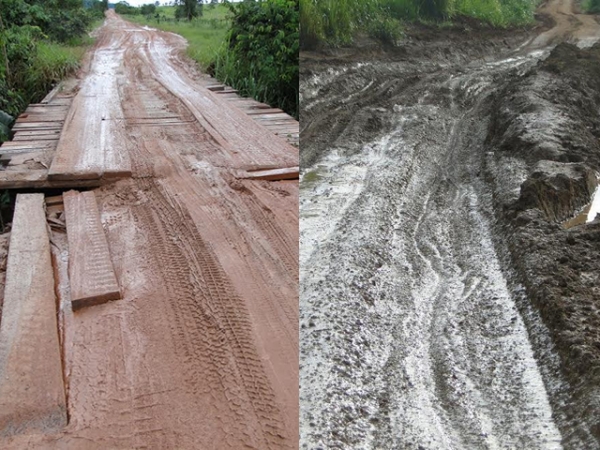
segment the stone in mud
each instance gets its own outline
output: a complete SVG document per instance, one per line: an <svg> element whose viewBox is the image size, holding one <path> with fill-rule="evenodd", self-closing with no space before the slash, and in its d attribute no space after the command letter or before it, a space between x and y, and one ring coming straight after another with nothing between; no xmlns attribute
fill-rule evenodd
<svg viewBox="0 0 600 450"><path fill-rule="evenodd" d="M522 184L520 197L516 208L524 210L534 208L542 209L549 221L562 221L572 216L590 200L597 183L594 171L585 165L576 163L561 163L550 161L539 161L530 177Z"/></svg>

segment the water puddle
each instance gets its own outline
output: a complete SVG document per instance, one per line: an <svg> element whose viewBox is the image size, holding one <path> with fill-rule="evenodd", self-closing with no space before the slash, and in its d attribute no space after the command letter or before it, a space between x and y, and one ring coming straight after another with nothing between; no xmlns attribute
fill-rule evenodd
<svg viewBox="0 0 600 450"><path fill-rule="evenodd" d="M563 226L566 230L575 226L580 225L591 222L596 218L596 215L600 214L600 184L596 189L592 197L592 200L579 214L563 223Z"/></svg>

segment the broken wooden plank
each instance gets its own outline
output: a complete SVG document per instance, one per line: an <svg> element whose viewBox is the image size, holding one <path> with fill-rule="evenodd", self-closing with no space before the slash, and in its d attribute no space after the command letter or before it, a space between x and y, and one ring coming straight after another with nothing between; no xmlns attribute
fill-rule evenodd
<svg viewBox="0 0 600 450"><path fill-rule="evenodd" d="M299 167L291 167L289 168L281 168L265 170L249 171L241 178L256 180L260 180L275 181L282 180L299 179Z"/></svg>
<svg viewBox="0 0 600 450"><path fill-rule="evenodd" d="M55 288L43 194L18 194L16 203L9 249L2 320L0 328L0 435L6 436L33 431L48 433L58 431L67 424L66 400L58 335Z"/></svg>
<svg viewBox="0 0 600 450"><path fill-rule="evenodd" d="M6 163L10 166L22 165L30 161L34 161L41 162L41 158L43 155L43 151L39 151L37 152L29 152L9 155L5 154L0 157L0 162Z"/></svg>
<svg viewBox="0 0 600 450"><path fill-rule="evenodd" d="M110 257L109 247L101 223L95 196L92 191L79 193L75 191L70 191L62 195L65 208L69 249L69 274L72 305L74 309L120 299L121 295Z"/></svg>
<svg viewBox="0 0 600 450"><path fill-rule="evenodd" d="M56 196L46 196L45 198L45 202L47 206L50 206L63 203L63 197L62 195L58 195Z"/></svg>
<svg viewBox="0 0 600 450"><path fill-rule="evenodd" d="M62 83L58 83L41 101L42 104L47 104L51 102L54 99L61 89Z"/></svg>

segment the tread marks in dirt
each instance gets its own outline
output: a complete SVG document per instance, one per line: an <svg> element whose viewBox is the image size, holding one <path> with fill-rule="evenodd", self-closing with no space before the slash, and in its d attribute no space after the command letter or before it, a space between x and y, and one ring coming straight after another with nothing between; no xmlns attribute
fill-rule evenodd
<svg viewBox="0 0 600 450"><path fill-rule="evenodd" d="M233 420L219 420L220 426L227 427L231 424L239 424L237 429L224 429L229 445L234 446L243 443L251 448L266 448L271 449L288 448L290 440L285 434L279 411L259 358L253 345L252 328L241 300L231 286L217 260L196 229L186 212L172 205L162 193L160 188L149 180L140 180L150 202L133 207L133 213L139 226L147 231L151 247L169 294L173 317L176 328L172 331L181 338L176 340L184 343L179 355L186 363L190 388L197 394L207 396L213 408L219 408L216 417L227 416ZM244 405L252 405L252 411L245 410Z"/></svg>

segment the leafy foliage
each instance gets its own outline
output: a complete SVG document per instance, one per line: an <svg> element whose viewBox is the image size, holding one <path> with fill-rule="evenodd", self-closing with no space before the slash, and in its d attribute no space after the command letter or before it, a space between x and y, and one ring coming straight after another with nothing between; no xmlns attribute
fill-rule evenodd
<svg viewBox="0 0 600 450"><path fill-rule="evenodd" d="M201 3L199 4L197 0L177 0L177 7L175 13L175 17L178 19L185 19L189 21L197 17L201 16L203 12Z"/></svg>
<svg viewBox="0 0 600 450"><path fill-rule="evenodd" d="M220 52L214 66L214 73L217 78L239 90L244 95L249 95L258 100L272 105L276 105L298 118L298 103L299 99L298 82L299 21L298 0L267 0L258 2L245 1L236 5L230 4L233 17L227 45Z"/></svg>
<svg viewBox="0 0 600 450"><path fill-rule="evenodd" d="M117 14L132 15L140 14L140 8L135 7L130 5L127 1L122 1L115 4L115 11Z"/></svg>
<svg viewBox="0 0 600 450"><path fill-rule="evenodd" d="M83 10L81 0L0 0L0 111L4 111L14 116L18 115L28 103L42 97L53 84L78 67L78 62L83 50L76 47L80 42L92 20L103 15L101 2L92 2L89 10Z"/></svg>
<svg viewBox="0 0 600 450"><path fill-rule="evenodd" d="M600 0L585 0L583 3L583 8L586 12L594 14L600 14Z"/></svg>

